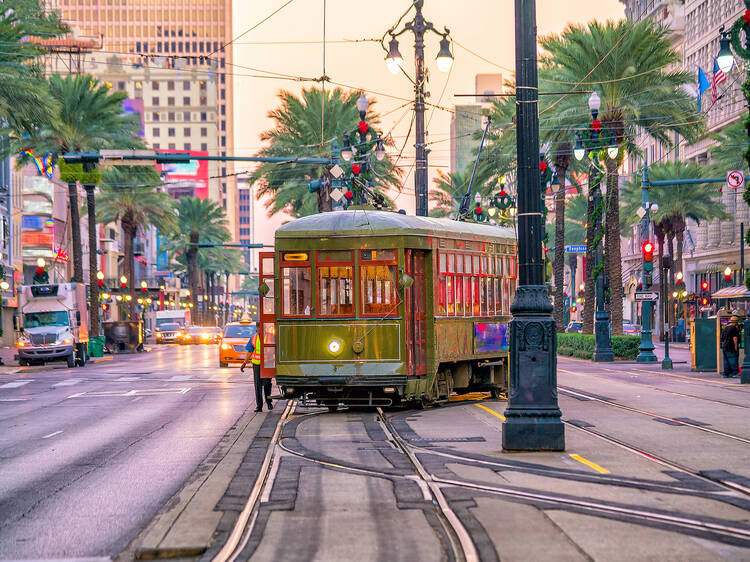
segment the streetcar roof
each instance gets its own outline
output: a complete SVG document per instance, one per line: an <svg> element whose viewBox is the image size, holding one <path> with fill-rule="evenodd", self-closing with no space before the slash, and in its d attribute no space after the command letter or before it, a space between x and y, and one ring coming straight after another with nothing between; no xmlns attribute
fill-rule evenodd
<svg viewBox="0 0 750 562"><path fill-rule="evenodd" d="M459 221L443 218L421 217L386 211L356 209L315 214L293 220L280 227L276 232L276 238L320 238L322 233L326 232L326 237L389 236L417 235L428 236L464 237L485 239L516 240L513 228L481 223Z"/></svg>

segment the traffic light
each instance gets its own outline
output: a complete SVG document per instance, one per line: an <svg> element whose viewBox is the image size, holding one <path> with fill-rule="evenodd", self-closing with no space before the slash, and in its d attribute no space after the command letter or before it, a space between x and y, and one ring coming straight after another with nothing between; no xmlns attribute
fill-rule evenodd
<svg viewBox="0 0 750 562"><path fill-rule="evenodd" d="M319 178L309 182L308 187L308 193L316 193L327 184L326 180L323 178Z"/></svg>
<svg viewBox="0 0 750 562"><path fill-rule="evenodd" d="M644 269L647 273L653 271L654 244L649 241L645 241L642 246L642 250L644 265Z"/></svg>
<svg viewBox="0 0 750 562"><path fill-rule="evenodd" d="M704 292L708 291L709 287L709 285L708 281L704 280L701 284L701 290Z"/></svg>
<svg viewBox="0 0 750 562"><path fill-rule="evenodd" d="M731 282L732 278L732 271L730 267L727 267L724 271L724 277L727 283Z"/></svg>
<svg viewBox="0 0 750 562"><path fill-rule="evenodd" d="M701 304L704 306L708 305L709 301L710 300L706 297L703 297L701 300Z"/></svg>

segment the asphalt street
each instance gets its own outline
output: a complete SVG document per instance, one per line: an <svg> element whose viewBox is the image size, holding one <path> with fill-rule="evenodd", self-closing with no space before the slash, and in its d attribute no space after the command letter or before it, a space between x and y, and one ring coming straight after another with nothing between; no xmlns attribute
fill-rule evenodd
<svg viewBox="0 0 750 562"><path fill-rule="evenodd" d="M97 557L113 557L122 552L186 480L253 400L252 379L235 368L219 369L216 346L206 346L154 346L152 352L88 365L84 368L47 370L0 375L0 559L51 559Z"/></svg>

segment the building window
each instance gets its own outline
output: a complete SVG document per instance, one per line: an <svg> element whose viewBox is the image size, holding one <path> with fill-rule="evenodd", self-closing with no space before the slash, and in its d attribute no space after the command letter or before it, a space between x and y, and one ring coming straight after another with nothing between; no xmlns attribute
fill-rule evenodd
<svg viewBox="0 0 750 562"><path fill-rule="evenodd" d="M183 83L183 90L187 91L190 90L191 84L189 80L184 80Z"/></svg>
<svg viewBox="0 0 750 562"><path fill-rule="evenodd" d="M191 112L187 111L183 113L183 119L186 121L190 121L191 119Z"/></svg>
<svg viewBox="0 0 750 562"><path fill-rule="evenodd" d="M191 144L189 143L185 143L184 146L184 150L189 151L191 150Z"/></svg>
<svg viewBox="0 0 750 562"><path fill-rule="evenodd" d="M227 137L223 136L221 138L221 146L224 147L226 146L226 138Z"/></svg>
<svg viewBox="0 0 750 562"><path fill-rule="evenodd" d="M158 150L160 148L160 144L158 143L153 143L153 145L152 145L155 150Z"/></svg>
<svg viewBox="0 0 750 562"><path fill-rule="evenodd" d="M169 143L168 147L170 151L171 150L175 150L176 148L176 147L175 143Z"/></svg>
<svg viewBox="0 0 750 562"><path fill-rule="evenodd" d="M200 115L200 119L201 121L205 121L207 120L207 116L206 112L201 112Z"/></svg>
<svg viewBox="0 0 750 562"><path fill-rule="evenodd" d="M160 129L158 128L153 128L152 135L152 136L157 137L161 136L160 135Z"/></svg>
<svg viewBox="0 0 750 562"><path fill-rule="evenodd" d="M226 90L222 88L220 94L220 98L221 100L225 100L226 98Z"/></svg>
<svg viewBox="0 0 750 562"><path fill-rule="evenodd" d="M168 97L167 105L170 106L174 106L175 104L175 98L173 97Z"/></svg>
<svg viewBox="0 0 750 562"><path fill-rule="evenodd" d="M160 120L160 116L159 112L153 112L152 117L153 121L158 121Z"/></svg>
<svg viewBox="0 0 750 562"><path fill-rule="evenodd" d="M152 81L152 89L156 91L157 90L159 90L160 86L158 81Z"/></svg>
<svg viewBox="0 0 750 562"><path fill-rule="evenodd" d="M124 91L126 87L126 86L125 82L120 81L119 83L118 81L118 88L120 91Z"/></svg>
<svg viewBox="0 0 750 562"><path fill-rule="evenodd" d="M201 137L206 137L207 135L207 128L205 127L201 127L200 132Z"/></svg>
<svg viewBox="0 0 750 562"><path fill-rule="evenodd" d="M206 90L207 86L205 81L201 80L199 83L199 90L202 92Z"/></svg>
<svg viewBox="0 0 750 562"><path fill-rule="evenodd" d="M167 87L168 91L173 91L175 88L175 84L173 80L169 80L167 83Z"/></svg>
<svg viewBox="0 0 750 562"><path fill-rule="evenodd" d="M160 105L160 101L159 97L153 97L152 100L152 105L154 106L158 106Z"/></svg>
<svg viewBox="0 0 750 562"><path fill-rule="evenodd" d="M187 137L191 136L191 130L189 127L185 127L183 130L183 136Z"/></svg>
<svg viewBox="0 0 750 562"><path fill-rule="evenodd" d="M222 193L226 194L226 190L227 188L225 183L222 183Z"/></svg>
<svg viewBox="0 0 750 562"><path fill-rule="evenodd" d="M201 151L207 151L207 143L201 143Z"/></svg>
<svg viewBox="0 0 750 562"><path fill-rule="evenodd" d="M168 115L168 121L173 122L175 121L175 112L169 112Z"/></svg>
<svg viewBox="0 0 750 562"><path fill-rule="evenodd" d="M183 98L183 105L187 106L191 105L190 97L186 96L184 97Z"/></svg>
<svg viewBox="0 0 750 562"><path fill-rule="evenodd" d="M170 137L174 137L175 135L175 128L168 128L168 136Z"/></svg>

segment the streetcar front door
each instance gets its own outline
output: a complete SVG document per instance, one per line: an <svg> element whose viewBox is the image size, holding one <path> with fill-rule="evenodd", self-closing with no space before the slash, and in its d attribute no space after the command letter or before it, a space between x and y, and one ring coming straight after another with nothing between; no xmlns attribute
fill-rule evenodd
<svg viewBox="0 0 750 562"><path fill-rule="evenodd" d="M405 292L406 334L407 360L407 375L426 375L426 363L425 290L425 252L418 250L406 250L405 257L405 269L407 274L412 277L413 283Z"/></svg>
<svg viewBox="0 0 750 562"><path fill-rule="evenodd" d="M261 378L273 378L275 374L276 353L275 334L275 299L274 252L259 252L260 263L259 280L259 286L265 284L269 289L265 295L261 294L259 306L260 333L262 337L261 368Z"/></svg>

